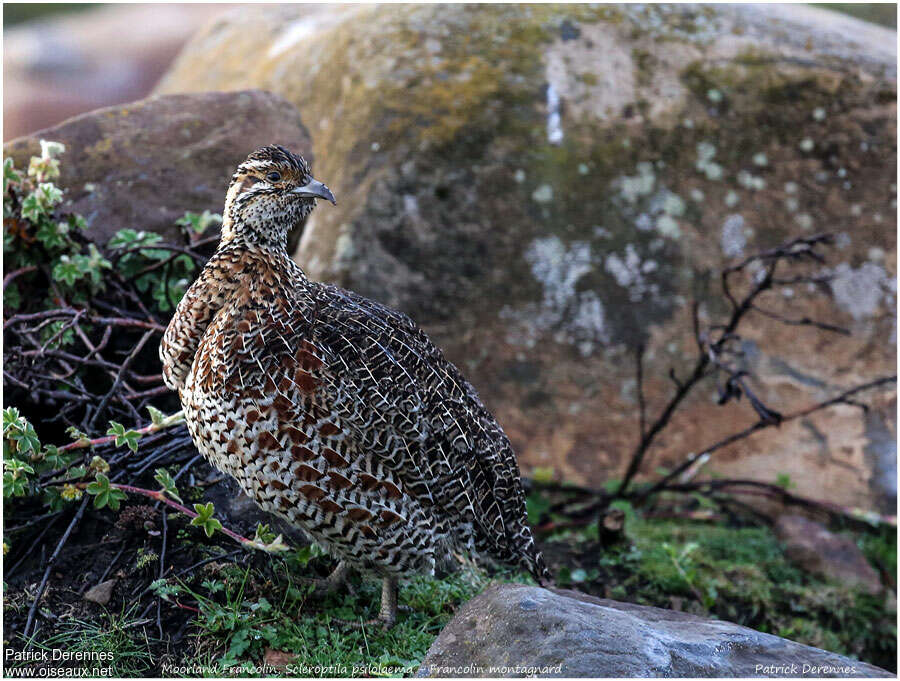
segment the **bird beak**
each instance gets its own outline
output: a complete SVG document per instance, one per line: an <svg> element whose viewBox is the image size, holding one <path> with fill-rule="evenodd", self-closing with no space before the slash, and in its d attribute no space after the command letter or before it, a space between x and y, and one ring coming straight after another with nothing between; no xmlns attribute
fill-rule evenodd
<svg viewBox="0 0 900 681"><path fill-rule="evenodd" d="M296 188L291 191L292 194L304 197L319 198L326 199L336 206L336 201L334 195L326 185L312 178L307 184Z"/></svg>

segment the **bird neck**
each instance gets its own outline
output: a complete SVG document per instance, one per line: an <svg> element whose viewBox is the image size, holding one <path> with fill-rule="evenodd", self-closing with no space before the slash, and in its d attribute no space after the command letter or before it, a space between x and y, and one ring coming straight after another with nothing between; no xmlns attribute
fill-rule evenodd
<svg viewBox="0 0 900 681"><path fill-rule="evenodd" d="M287 231L279 226L265 223L258 225L252 221L236 218L226 212L222 224L220 245L230 244L269 251L275 256L289 257L287 251Z"/></svg>
<svg viewBox="0 0 900 681"><path fill-rule="evenodd" d="M307 276L300 267L289 255L284 240L276 243L259 238L252 230L239 229L227 235L223 228L223 235L215 253L208 263L207 267L214 265L220 261L235 261L247 264L250 272L277 271L287 274L287 280L299 283L308 281Z"/></svg>

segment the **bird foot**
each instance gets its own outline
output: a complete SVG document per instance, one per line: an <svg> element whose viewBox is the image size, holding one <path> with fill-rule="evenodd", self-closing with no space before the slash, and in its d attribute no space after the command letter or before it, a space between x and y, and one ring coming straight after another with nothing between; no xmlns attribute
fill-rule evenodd
<svg viewBox="0 0 900 681"><path fill-rule="evenodd" d="M326 578L296 577L297 581L302 584L311 585L314 587L310 595L317 597L323 597L334 593L339 589L341 585L330 581Z"/></svg>
<svg viewBox="0 0 900 681"><path fill-rule="evenodd" d="M300 583L314 586L312 595L316 597L323 597L336 592L341 586L345 586L347 590L351 595L355 595L355 588L346 580L350 570L348 566L343 563L339 563L332 573L327 578L301 577L296 578Z"/></svg>

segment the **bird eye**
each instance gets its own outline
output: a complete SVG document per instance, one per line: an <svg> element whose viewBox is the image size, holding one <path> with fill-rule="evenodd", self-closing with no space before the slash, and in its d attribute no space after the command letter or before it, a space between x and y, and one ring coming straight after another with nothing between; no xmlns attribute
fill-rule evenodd
<svg viewBox="0 0 900 681"><path fill-rule="evenodd" d="M267 174L266 179L270 182L277 182L281 180L281 173L273 171Z"/></svg>

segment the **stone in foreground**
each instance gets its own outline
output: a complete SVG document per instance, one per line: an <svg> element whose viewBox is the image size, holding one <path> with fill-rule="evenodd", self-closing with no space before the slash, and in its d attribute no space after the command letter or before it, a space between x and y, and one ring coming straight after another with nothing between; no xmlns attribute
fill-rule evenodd
<svg viewBox="0 0 900 681"><path fill-rule="evenodd" d="M463 677L491 676L518 677L529 675L561 677L891 677L888 671L850 658L720 620L708 620L689 614L603 599L567 590L552 590L513 584L498 584L464 605L432 644L420 668L418 676Z"/></svg>

